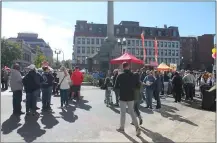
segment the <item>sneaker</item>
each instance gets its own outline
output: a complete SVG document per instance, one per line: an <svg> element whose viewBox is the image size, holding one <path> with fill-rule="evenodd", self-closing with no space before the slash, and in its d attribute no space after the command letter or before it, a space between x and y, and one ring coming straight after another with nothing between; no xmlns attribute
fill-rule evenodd
<svg viewBox="0 0 217 143"><path fill-rule="evenodd" d="M141 129L138 127L136 130L136 136L140 136L141 134Z"/></svg>
<svg viewBox="0 0 217 143"><path fill-rule="evenodd" d="M120 128L116 129L118 132L124 132L124 129Z"/></svg>
<svg viewBox="0 0 217 143"><path fill-rule="evenodd" d="M26 113L21 111L18 113L18 114L22 115Z"/></svg>

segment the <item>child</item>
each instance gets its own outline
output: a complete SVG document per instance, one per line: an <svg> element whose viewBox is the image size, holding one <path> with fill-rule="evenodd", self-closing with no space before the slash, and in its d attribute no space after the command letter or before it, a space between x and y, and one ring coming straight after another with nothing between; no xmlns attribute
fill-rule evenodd
<svg viewBox="0 0 217 143"><path fill-rule="evenodd" d="M112 90L112 83L109 77L108 76L105 80L104 86L105 84L105 100L104 100L106 104L107 102L107 107L109 103L113 104L112 103L112 101L110 102L110 98Z"/></svg>

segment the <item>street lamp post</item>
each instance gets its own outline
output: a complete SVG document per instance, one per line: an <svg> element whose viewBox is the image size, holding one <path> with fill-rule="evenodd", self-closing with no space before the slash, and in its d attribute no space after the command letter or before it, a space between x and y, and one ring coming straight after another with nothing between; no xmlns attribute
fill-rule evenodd
<svg viewBox="0 0 217 143"><path fill-rule="evenodd" d="M58 57L60 53L61 55L61 51L60 50L56 50L54 51L57 56L57 66L58 64Z"/></svg>
<svg viewBox="0 0 217 143"><path fill-rule="evenodd" d="M117 39L118 45L119 45L121 50L121 54L125 53L126 52L124 48L123 50L123 46L127 45L126 44L126 38L124 37L125 38L121 38Z"/></svg>

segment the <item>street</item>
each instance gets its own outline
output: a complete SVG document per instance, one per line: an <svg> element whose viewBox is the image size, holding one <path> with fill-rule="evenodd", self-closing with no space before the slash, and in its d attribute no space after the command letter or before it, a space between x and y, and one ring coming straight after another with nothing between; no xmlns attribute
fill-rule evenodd
<svg viewBox="0 0 217 143"><path fill-rule="evenodd" d="M120 112L119 108L108 108L104 103L104 90L101 90L96 87L88 86L82 86L81 93L83 98L77 106L73 103L65 110L60 109L60 97L52 97L52 103L53 113L40 114L39 116L30 116L25 119L25 115L21 115L20 119L13 116L11 116L12 112L12 92L6 91L1 94L1 122L2 126L1 137L1 142L88 142L164 142L215 142L215 112L212 112L201 110L198 104L200 101L195 101L191 105L187 103L174 103L174 99L170 96L161 99L162 107L159 111L155 110L152 111L145 108L145 103L141 104L141 113L143 118L142 133L140 137L136 137L135 132L135 128L130 124L131 120L129 115L126 116L125 133L120 133L115 130L119 127L120 116ZM22 101L22 111L25 111L25 103ZM41 102L38 102L38 107L41 107Z"/></svg>

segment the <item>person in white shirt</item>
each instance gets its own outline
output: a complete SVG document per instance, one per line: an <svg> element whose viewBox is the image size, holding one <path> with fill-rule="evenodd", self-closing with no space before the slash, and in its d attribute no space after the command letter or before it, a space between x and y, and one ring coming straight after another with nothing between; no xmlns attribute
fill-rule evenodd
<svg viewBox="0 0 217 143"><path fill-rule="evenodd" d="M61 109L65 103L66 108L68 105L68 97L70 86L70 84L71 80L69 75L65 67L62 66L60 69L60 70L57 74L57 78L59 78L60 91L61 105Z"/></svg>

